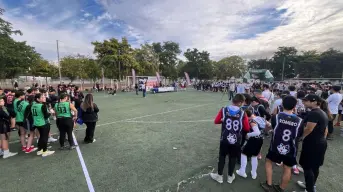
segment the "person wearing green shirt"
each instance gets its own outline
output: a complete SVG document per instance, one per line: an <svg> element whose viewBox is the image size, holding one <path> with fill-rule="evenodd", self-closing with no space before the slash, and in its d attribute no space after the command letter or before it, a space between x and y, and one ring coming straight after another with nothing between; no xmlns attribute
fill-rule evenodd
<svg viewBox="0 0 343 192"><path fill-rule="evenodd" d="M32 145L32 144L34 132L30 128L30 127L27 123L27 116L25 116L25 112L29 106L29 102L25 101L25 93L22 91L17 91L15 95L16 99L14 101L14 111L16 115L16 124L19 128L20 137L20 141L22 145L22 151L26 153L31 153L38 149L36 148ZM30 135L30 136L26 142L25 138L26 130Z"/></svg>
<svg viewBox="0 0 343 192"><path fill-rule="evenodd" d="M70 99L69 95L65 94L61 94L59 102L55 104L54 111L55 111L56 119L56 123L60 133L59 141L60 143L60 148L61 150L65 149L64 143L66 134L68 135L68 141L70 145L69 149L75 149L76 147L72 136L74 125L74 121L76 120L77 114L77 110L74 105L70 103ZM72 111L74 112L72 115Z"/></svg>
<svg viewBox="0 0 343 192"><path fill-rule="evenodd" d="M42 155L42 157L45 157L53 154L55 152L53 151L48 151L47 149L47 145L49 136L50 128L50 124L48 121L49 116L50 118L50 114L46 105L46 98L44 94L39 93L35 95L35 100L32 105L31 108L32 117L33 121L33 128L39 129L38 130L40 135L38 143L38 150L37 155Z"/></svg>

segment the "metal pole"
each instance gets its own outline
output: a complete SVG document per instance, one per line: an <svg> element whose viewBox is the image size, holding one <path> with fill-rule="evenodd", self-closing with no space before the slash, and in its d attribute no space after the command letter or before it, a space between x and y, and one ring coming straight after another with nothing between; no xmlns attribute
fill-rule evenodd
<svg viewBox="0 0 343 192"><path fill-rule="evenodd" d="M60 63L59 50L59 42L60 41L56 40L57 44L57 53L58 63L59 73L60 85L62 82L61 67Z"/></svg>
<svg viewBox="0 0 343 192"><path fill-rule="evenodd" d="M282 67L282 81L284 81L284 75L285 61L286 57L284 57Z"/></svg>

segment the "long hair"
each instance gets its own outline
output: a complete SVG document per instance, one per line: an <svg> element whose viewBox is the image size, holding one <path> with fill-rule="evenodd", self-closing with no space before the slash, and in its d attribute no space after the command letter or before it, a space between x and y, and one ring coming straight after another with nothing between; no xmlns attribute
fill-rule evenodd
<svg viewBox="0 0 343 192"><path fill-rule="evenodd" d="M88 94L85 96L85 100L82 102L81 107L85 112L88 108L92 108L90 109L94 110L93 96L92 94Z"/></svg>
<svg viewBox="0 0 343 192"><path fill-rule="evenodd" d="M328 107L328 105L327 101L323 99L320 104L320 108L327 114L329 120L333 120L333 116L330 111Z"/></svg>

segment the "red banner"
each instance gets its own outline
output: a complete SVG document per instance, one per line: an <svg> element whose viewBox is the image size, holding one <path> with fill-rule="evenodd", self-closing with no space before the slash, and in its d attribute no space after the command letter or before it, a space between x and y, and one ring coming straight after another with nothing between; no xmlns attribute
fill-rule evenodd
<svg viewBox="0 0 343 192"><path fill-rule="evenodd" d="M188 85L191 85L191 82L189 76L187 72L184 72L186 79Z"/></svg>

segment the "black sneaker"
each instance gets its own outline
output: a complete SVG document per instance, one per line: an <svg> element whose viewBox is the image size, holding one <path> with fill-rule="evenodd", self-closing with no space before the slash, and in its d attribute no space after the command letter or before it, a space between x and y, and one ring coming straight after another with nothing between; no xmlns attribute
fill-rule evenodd
<svg viewBox="0 0 343 192"><path fill-rule="evenodd" d="M273 185L273 187L275 191L276 192L284 192L284 190L279 186L281 185Z"/></svg>
<svg viewBox="0 0 343 192"><path fill-rule="evenodd" d="M267 182L264 182L260 184L262 188L263 188L265 192L275 192L275 191L272 185L268 185Z"/></svg>

